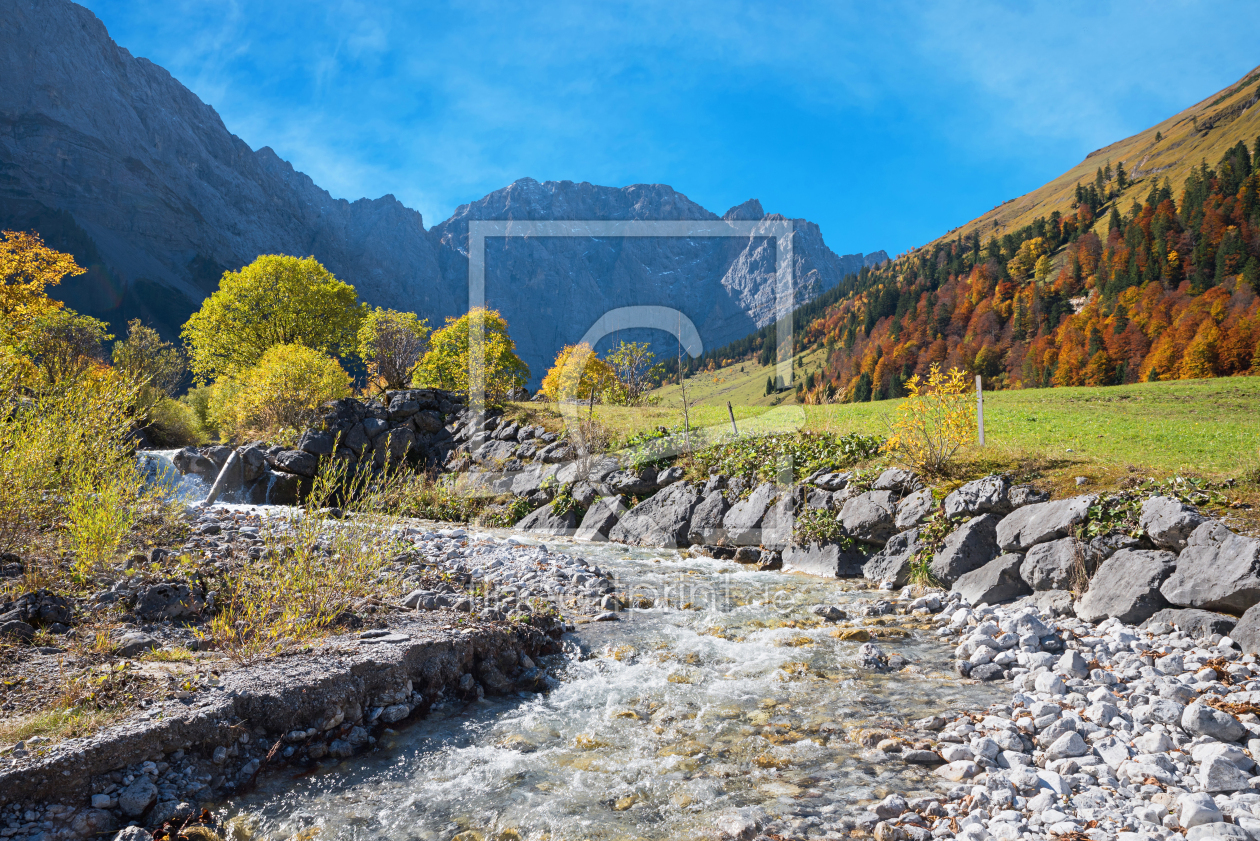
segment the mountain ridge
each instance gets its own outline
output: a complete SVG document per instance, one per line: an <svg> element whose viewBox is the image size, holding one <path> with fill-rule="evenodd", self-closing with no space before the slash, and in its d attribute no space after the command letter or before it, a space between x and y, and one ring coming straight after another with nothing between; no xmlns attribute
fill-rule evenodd
<svg viewBox="0 0 1260 841"><path fill-rule="evenodd" d="M371 304L415 311L437 324L467 307L466 255L459 251L459 230L471 218L636 218L648 219L721 219L666 184L605 188L585 182L520 180L459 207L451 217L426 230L423 216L391 195L353 201L335 198L266 145L255 151L229 131L215 110L158 65L117 45L93 13L66 0L32 0L0 18L0 70L7 83L0 91L0 227L38 230L52 246L73 253L90 271L58 288L69 305L120 326L129 317L141 316L171 334L223 274L265 253L313 255ZM773 260L762 241L750 239L737 246L731 242L602 245L590 256L582 243L500 243L488 247L487 289L508 320L536 383L560 345L577 339L604 309L629 302L678 306L695 321L707 346L722 344L764 324L774 316L770 295ZM799 295L814 296L885 253L835 255L814 223L796 219ZM726 211L742 218L767 218L754 198ZM683 284L663 281L678 271Z"/></svg>

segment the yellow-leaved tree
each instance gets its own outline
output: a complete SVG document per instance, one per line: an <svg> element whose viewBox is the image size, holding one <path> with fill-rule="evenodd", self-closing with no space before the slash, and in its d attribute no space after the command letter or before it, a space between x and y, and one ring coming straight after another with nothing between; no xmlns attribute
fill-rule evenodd
<svg viewBox="0 0 1260 841"><path fill-rule="evenodd" d="M212 392L208 411L212 420L228 439L238 440L247 434L262 434L268 438L287 431L297 432L312 424L318 416L320 407L324 402L346 396L350 393L351 379L337 361L304 345L282 344L267 349L255 366L220 379Z"/></svg>
<svg viewBox="0 0 1260 841"><path fill-rule="evenodd" d="M9 342L19 338L24 328L37 319L50 315L63 307L63 303L49 298L46 291L47 287L57 285L65 277L83 274L86 270L78 265L72 256L47 247L37 233L29 232L2 231L0 235L0 331L8 335Z"/></svg>
<svg viewBox="0 0 1260 841"><path fill-rule="evenodd" d="M1008 271L1012 277L1017 279L1024 278L1034 271L1041 257L1048 255L1049 247L1045 239L1041 237L1034 237L1023 242L1019 247L1015 256L1007 264Z"/></svg>
<svg viewBox="0 0 1260 841"><path fill-rule="evenodd" d="M540 390L551 401L574 400L588 401L593 397L597 401L617 388L619 380L612 367L597 356L588 343L563 346L557 355L553 365L541 382Z"/></svg>
<svg viewBox="0 0 1260 841"><path fill-rule="evenodd" d="M339 280L313 257L301 258L284 255L263 255L237 272L224 272L218 291L208 297L183 327L182 335L189 352L190 367L199 384L255 366L271 347L290 344L302 345L325 355L345 356L355 351L366 306L359 304L354 287Z"/></svg>
<svg viewBox="0 0 1260 841"><path fill-rule="evenodd" d="M430 339L428 351L414 370L412 383L416 386L471 392L481 389L487 401L502 402L514 388L523 387L529 376L528 366L515 354L515 346L509 335L507 323L497 311L484 308L475 308L459 318L448 318L444 327L434 332ZM480 354L474 352L479 344L481 349Z"/></svg>
<svg viewBox="0 0 1260 841"><path fill-rule="evenodd" d="M946 474L959 450L976 434L976 409L973 396L969 392L968 377L956 367L944 373L938 364L932 364L926 381L916 374L905 384L910 394L897 407L885 449L911 468L929 475Z"/></svg>

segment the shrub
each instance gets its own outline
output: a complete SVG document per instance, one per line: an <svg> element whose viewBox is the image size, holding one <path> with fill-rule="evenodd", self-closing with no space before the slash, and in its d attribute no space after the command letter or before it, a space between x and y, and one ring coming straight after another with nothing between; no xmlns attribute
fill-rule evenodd
<svg viewBox="0 0 1260 841"><path fill-rule="evenodd" d="M78 553L85 570L114 554L141 504L143 483L129 441L132 430L131 406L135 398L135 387L120 377L90 371L73 380L27 392L10 387L0 392L0 552L26 553L43 537L61 534Z"/></svg>
<svg viewBox="0 0 1260 841"><path fill-rule="evenodd" d="M914 470L933 475L940 475L947 472L959 450L976 434L976 411L973 399L968 392L969 385L965 373L955 368L943 373L938 365L933 363L926 382L916 375L905 384L910 393L897 408L885 449Z"/></svg>
<svg viewBox="0 0 1260 841"><path fill-rule="evenodd" d="M429 329L427 321L420 319L413 313L376 308L368 312L358 333L358 352L371 374L384 389L400 389L405 387L412 371L426 350Z"/></svg>
<svg viewBox="0 0 1260 841"><path fill-rule="evenodd" d="M337 361L302 345L289 344L274 346L265 352L257 365L235 377L230 377L216 382L210 402L209 413L211 419L227 437L236 440L249 433L273 436L283 430L299 430L315 422L323 402L347 396L350 392L351 379Z"/></svg>

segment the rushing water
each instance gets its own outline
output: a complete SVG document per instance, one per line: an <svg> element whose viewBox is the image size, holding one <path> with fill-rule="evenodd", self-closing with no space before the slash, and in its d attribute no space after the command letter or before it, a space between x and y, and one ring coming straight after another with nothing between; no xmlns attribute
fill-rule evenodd
<svg viewBox="0 0 1260 841"><path fill-rule="evenodd" d="M211 486L201 477L193 474L181 474L174 465L173 458L180 450L142 450L137 452L137 457L141 470L150 484L162 485L167 496L193 505L207 498Z"/></svg>
<svg viewBox="0 0 1260 841"><path fill-rule="evenodd" d="M548 541L550 545L585 557L618 576L618 591L651 594L654 607L624 612L622 621L582 625L566 639L571 655L548 664L560 683L549 694L486 700L470 707L439 707L426 719L385 736L371 754L321 766L317 773L273 778L256 792L224 805L268 837L431 839L435 841L486 839L673 839L705 835L718 814L739 806L759 804L772 814L826 820L854 803L888 794L936 791L940 784L925 770L860 745L855 730L892 727L921 716L995 701L996 689L962 684L948 672L948 650L921 629L910 639L880 642L886 653L900 652L914 663L909 670L884 677L858 671L852 663L859 643L839 640L807 610L819 602L850 606L870 591L849 591L839 581L748 571L724 562L680 557L679 553Z"/></svg>

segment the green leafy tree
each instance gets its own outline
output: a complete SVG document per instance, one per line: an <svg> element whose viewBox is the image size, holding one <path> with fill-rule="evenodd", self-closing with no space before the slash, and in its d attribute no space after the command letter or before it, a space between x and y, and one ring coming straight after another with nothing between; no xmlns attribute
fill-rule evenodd
<svg viewBox="0 0 1260 841"><path fill-rule="evenodd" d="M605 359L612 367L620 384L620 402L630 406L638 405L648 385L648 374L655 356L651 351L649 343L623 342Z"/></svg>
<svg viewBox="0 0 1260 841"><path fill-rule="evenodd" d="M413 313L375 307L367 313L359 330L358 339L358 352L373 378L385 389L400 389L405 387L413 369L424 354L430 330L427 321L419 318Z"/></svg>
<svg viewBox="0 0 1260 841"><path fill-rule="evenodd" d="M52 384L75 381L88 370L104 362L103 344L114 337L106 332L108 326L105 322L78 313L68 308L52 310L30 322L18 347L19 352L36 365L47 383Z"/></svg>
<svg viewBox="0 0 1260 841"><path fill-rule="evenodd" d="M187 363L178 349L162 339L156 331L146 326L138 318L128 322L128 335L126 339L115 342L112 349L112 360L115 368L138 385L138 407L142 415L147 416L160 399L173 395L187 371Z"/></svg>
<svg viewBox="0 0 1260 841"><path fill-rule="evenodd" d="M475 308L459 318L448 318L445 326L433 333L428 350L414 370L414 384L419 387L443 388L458 391L473 391L480 385L487 401L502 402L514 388L523 387L529 376L528 366L515 354L515 346L509 335L507 323L497 311L483 308ZM475 358L473 341L469 335L483 335L481 359Z"/></svg>
<svg viewBox="0 0 1260 841"><path fill-rule="evenodd" d="M218 290L206 299L183 327L182 335L189 352L191 368L199 383L255 366L268 349L279 345L300 344L324 354L346 356L355 350L366 306L359 304L354 287L338 280L313 257L301 258L284 255L263 255L237 272L225 272Z"/></svg>

